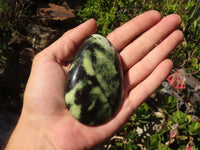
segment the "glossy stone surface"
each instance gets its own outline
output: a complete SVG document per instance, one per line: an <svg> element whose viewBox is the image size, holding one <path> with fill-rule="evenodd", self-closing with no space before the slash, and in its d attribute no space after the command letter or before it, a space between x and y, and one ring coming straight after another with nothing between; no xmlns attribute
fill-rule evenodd
<svg viewBox="0 0 200 150"><path fill-rule="evenodd" d="M73 61L69 71L66 84L67 86L66 88L65 101L68 108L73 117L78 120L82 123L88 125L99 125L104 123L110 119L115 115L119 108L122 101L124 92L123 87L123 75L120 60L117 53L114 48L111 44L106 38L102 36L97 34L93 34L80 45L78 53Z"/></svg>

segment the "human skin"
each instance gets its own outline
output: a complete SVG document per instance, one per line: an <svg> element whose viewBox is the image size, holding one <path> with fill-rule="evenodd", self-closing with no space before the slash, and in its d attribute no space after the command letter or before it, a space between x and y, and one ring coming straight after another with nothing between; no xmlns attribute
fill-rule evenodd
<svg viewBox="0 0 200 150"><path fill-rule="evenodd" d="M65 84L69 67L65 62L77 52L77 48L84 39L97 31L96 21L91 19L71 30L67 31L64 35L51 45L38 54L34 57L31 73L25 91L22 112L18 122L11 136L5 149L8 150L18 149L23 150L67 150L90 149L101 144L113 135L126 123L129 118L136 110L159 86L168 75L173 65L172 61L166 58L180 42L183 37L183 33L176 28L181 24L181 19L178 15L172 14L161 19L159 12L151 10L136 17L112 32L107 37L119 53L123 68L124 76L125 96L121 107L117 114L109 121L103 125L95 126L87 126L79 122L72 117L67 109L64 99L65 91Z"/></svg>

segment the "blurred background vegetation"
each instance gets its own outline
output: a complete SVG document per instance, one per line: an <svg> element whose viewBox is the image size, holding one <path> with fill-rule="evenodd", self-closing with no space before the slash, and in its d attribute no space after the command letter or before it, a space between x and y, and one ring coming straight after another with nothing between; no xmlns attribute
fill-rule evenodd
<svg viewBox="0 0 200 150"><path fill-rule="evenodd" d="M198 80L200 80L200 9L200 0L76 0L72 1L68 0L67 3L69 7L74 9L77 24L80 24L90 18L96 19L98 26L98 34L106 35L124 23L138 15L148 10L154 9L159 11L163 17L170 14L175 13L181 16L182 22L180 29L184 34L184 40L169 57L173 60L175 69L179 69L184 68L187 73L193 76ZM177 149L188 149L192 147L194 150L199 149L200 141L200 131L199 118L195 119L189 115L177 109L177 97L173 96L160 95L156 95L153 100L157 107L156 110L150 107L148 103L143 104L130 119L128 123L112 138L105 144L106 149L122 149L126 150L137 149L160 149L164 150ZM66 4L66 1L62 0L1 0L0 3L0 109L13 112L19 114L22 106L23 93L30 70L32 60L29 60L27 64L20 65L22 48L31 47L32 45L25 40L23 41L29 31L25 29L31 21L31 20L37 13L38 4L43 3L54 3L60 5ZM26 71L25 76L23 76L23 72L17 72L21 69ZM157 89L159 93L162 89ZM35 51L34 56L38 51Z"/></svg>
<svg viewBox="0 0 200 150"><path fill-rule="evenodd" d="M199 44L200 40L200 1L196 0L159 0L161 1L155 0L110 0L106 1L102 0L88 0L86 4L84 4L84 9L78 11L78 15L83 22L89 18L93 18L97 20L98 26L98 32L101 34L106 35L117 27L138 15L148 10L152 9L157 10L161 13L163 17L169 14L174 13L180 15L182 19L182 23L180 28L183 32L185 37L183 42L171 56L174 62L176 68L186 68L188 73L190 73L200 79L199 59L200 53L200 48Z"/></svg>

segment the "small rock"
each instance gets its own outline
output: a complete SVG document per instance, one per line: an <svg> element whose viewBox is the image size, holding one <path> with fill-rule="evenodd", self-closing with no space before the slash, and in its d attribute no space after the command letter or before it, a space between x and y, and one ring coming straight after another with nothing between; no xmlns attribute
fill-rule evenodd
<svg viewBox="0 0 200 150"><path fill-rule="evenodd" d="M66 7L60 5L52 4L54 3L50 3L46 4L40 4L37 9L37 16L42 23L44 25L51 26L55 26L60 27L58 26L64 25L66 27L68 25L74 24L75 20L74 22L75 17L74 10L72 9L66 9Z"/></svg>
<svg viewBox="0 0 200 150"><path fill-rule="evenodd" d="M38 51L42 50L48 46L52 43L57 39L59 38L62 33L59 30L53 29L52 28L39 25L35 24L29 24L27 28L28 34L27 39L32 46L33 50L34 48L36 52L40 52Z"/></svg>

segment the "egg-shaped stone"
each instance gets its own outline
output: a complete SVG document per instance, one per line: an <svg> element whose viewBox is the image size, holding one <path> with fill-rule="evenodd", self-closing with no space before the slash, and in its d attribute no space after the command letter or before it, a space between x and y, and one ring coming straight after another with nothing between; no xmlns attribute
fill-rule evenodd
<svg viewBox="0 0 200 150"><path fill-rule="evenodd" d="M78 120L82 123L88 125L99 125L104 123L111 119L116 113L121 105L124 93L123 80L123 75L121 63L118 54L114 48L108 40L104 36L97 34L93 34L82 43L79 48L78 52L73 61L70 67L67 78L66 84L66 88L65 101L68 109L71 114L74 118Z"/></svg>

